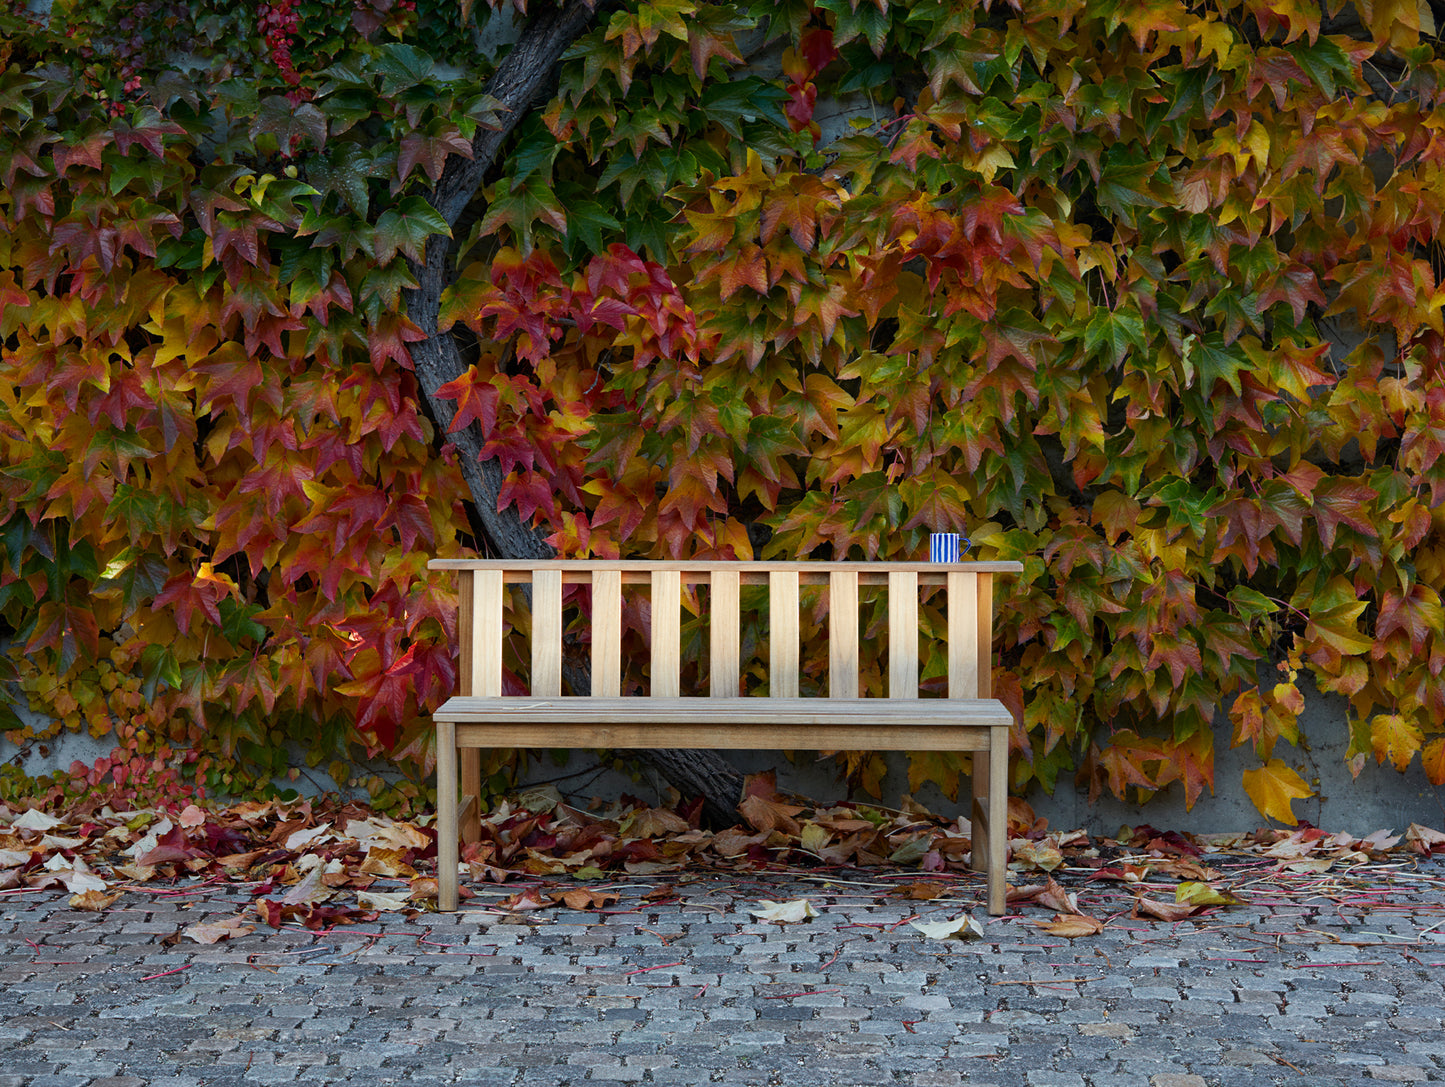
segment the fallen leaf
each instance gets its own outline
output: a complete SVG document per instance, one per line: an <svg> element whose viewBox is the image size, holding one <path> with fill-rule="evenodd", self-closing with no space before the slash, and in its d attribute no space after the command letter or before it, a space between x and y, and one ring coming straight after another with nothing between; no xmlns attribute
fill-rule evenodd
<svg viewBox="0 0 1445 1087"><path fill-rule="evenodd" d="M316 827L299 830L289 835L284 843L283 848L290 851L299 851L308 846L316 846L336 836L328 833L331 823L324 823Z"/></svg>
<svg viewBox="0 0 1445 1087"><path fill-rule="evenodd" d="M1102 930L1104 926L1102 922L1090 916L1079 914L1057 914L1052 921L1035 921L1036 926L1052 935L1069 938L1074 938L1096 934Z"/></svg>
<svg viewBox="0 0 1445 1087"><path fill-rule="evenodd" d="M179 824L185 828L192 828L202 825L206 822L206 815L204 811L192 803L183 810L178 818Z"/></svg>
<svg viewBox="0 0 1445 1087"><path fill-rule="evenodd" d="M801 834L801 827L792 817L804 810L801 806L777 801L755 795L748 797L738 806L738 810L755 830L766 833L776 830L795 837Z"/></svg>
<svg viewBox="0 0 1445 1087"><path fill-rule="evenodd" d="M240 916L232 916L219 921L198 922L188 926L182 930L182 935L198 943L210 945L221 941L246 935L254 931L255 927Z"/></svg>
<svg viewBox="0 0 1445 1087"><path fill-rule="evenodd" d="M913 900L924 901L931 901L947 893L950 887L946 884L936 881L916 881L911 883L900 886L894 890L894 894Z"/></svg>
<svg viewBox="0 0 1445 1087"><path fill-rule="evenodd" d="M1187 918L1195 913L1200 907L1191 904L1162 902L1141 896L1135 900L1134 915L1151 917L1168 922L1176 922Z"/></svg>
<svg viewBox="0 0 1445 1087"><path fill-rule="evenodd" d="M1061 913L1074 914L1080 913L1077 903L1077 894L1066 890L1050 877L1044 889L1035 896L1036 903L1041 906Z"/></svg>
<svg viewBox="0 0 1445 1087"><path fill-rule="evenodd" d="M325 900L332 893L321 884L325 866L318 866L312 868L306 877L281 898L282 905L305 905Z"/></svg>
<svg viewBox="0 0 1445 1087"><path fill-rule="evenodd" d="M415 869L404 861L407 851L380 847L374 847L368 853L359 870L363 874L375 875L385 878L412 878L418 875Z"/></svg>
<svg viewBox="0 0 1445 1087"><path fill-rule="evenodd" d="M819 915L805 897L783 902L768 900L761 900L758 908L748 910L752 916L763 921L783 923L793 923L802 922Z"/></svg>
<svg viewBox="0 0 1445 1087"><path fill-rule="evenodd" d="M534 910L548 907L554 904L549 900L543 900L537 888L528 888L499 902L498 906L503 909L514 911L521 911Z"/></svg>
<svg viewBox="0 0 1445 1087"><path fill-rule="evenodd" d="M62 824L62 820L48 815L37 809L29 809L11 822L13 828L43 832L48 831Z"/></svg>
<svg viewBox="0 0 1445 1087"><path fill-rule="evenodd" d="M1293 873L1308 874L1318 874L1329 870L1335 865L1337 858L1305 858L1281 865L1282 870Z"/></svg>
<svg viewBox="0 0 1445 1087"><path fill-rule="evenodd" d="M623 820L619 827L619 834L624 837L653 838L686 832L690 829L690 824L675 813L662 809L649 808L636 811Z"/></svg>
<svg viewBox="0 0 1445 1087"><path fill-rule="evenodd" d="M1228 905L1243 904L1243 900L1228 892L1220 890L1204 883L1187 881L1179 884L1176 888L1176 902L1189 904L1196 907L1215 905Z"/></svg>
<svg viewBox="0 0 1445 1087"><path fill-rule="evenodd" d="M358 841L363 847L372 848L379 846L402 850L424 848L430 840L426 834L411 824L394 822L375 817L365 820L350 820L345 825L344 836Z"/></svg>
<svg viewBox="0 0 1445 1087"><path fill-rule="evenodd" d="M1410 849L1425 856L1429 856L1438 851L1445 852L1445 834L1421 825L1412 823L1405 834Z"/></svg>
<svg viewBox="0 0 1445 1087"><path fill-rule="evenodd" d="M580 911L603 908L619 901L619 893L610 891L595 891L579 888L575 888L551 896L554 902L559 902L571 909Z"/></svg>
<svg viewBox="0 0 1445 1087"><path fill-rule="evenodd" d="M410 881L409 901L418 901L437 898L439 893L439 881L434 877L417 877Z"/></svg>
<svg viewBox="0 0 1445 1087"><path fill-rule="evenodd" d="M74 909L96 912L103 910L110 905L120 897L119 893L107 894L100 890L90 889L71 896L68 905Z"/></svg>
<svg viewBox="0 0 1445 1087"><path fill-rule="evenodd" d="M43 868L51 874L53 879L59 881L73 894L80 894L89 890L102 891L107 889L107 883L92 872L82 857L77 857L71 861L58 854L48 859Z"/></svg>
<svg viewBox="0 0 1445 1087"><path fill-rule="evenodd" d="M362 891L357 894L358 904L364 910L391 911L401 911L413 908L411 904L411 897L408 892L394 893L383 893Z"/></svg>
<svg viewBox="0 0 1445 1087"><path fill-rule="evenodd" d="M953 938L962 939L976 938L983 939L984 931L981 925L973 916L966 914L952 920L935 922L927 922L909 921L910 926L917 930L929 939L942 940Z"/></svg>
<svg viewBox="0 0 1445 1087"><path fill-rule="evenodd" d="M1051 837L1038 842L1032 842L1024 840L1015 840L1012 844L1012 855L1014 862L1026 868L1032 868L1048 872L1052 872L1064 864L1064 855Z"/></svg>

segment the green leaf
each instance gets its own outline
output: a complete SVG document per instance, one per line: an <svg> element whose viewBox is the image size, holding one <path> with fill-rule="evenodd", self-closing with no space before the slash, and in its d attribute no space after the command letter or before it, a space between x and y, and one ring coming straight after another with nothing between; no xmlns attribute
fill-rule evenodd
<svg viewBox="0 0 1445 1087"><path fill-rule="evenodd" d="M1085 329L1084 339L1086 352L1091 355L1101 353L1116 367L1121 366L1131 346L1141 351L1147 349L1143 320L1138 313L1126 309L1112 310L1101 306L1096 308Z"/></svg>
<svg viewBox="0 0 1445 1087"><path fill-rule="evenodd" d="M604 240L604 234L615 236L622 229L622 224L599 204L589 200L568 200L566 204L567 236L581 244L589 253L599 254L605 251L607 244Z"/></svg>
<svg viewBox="0 0 1445 1087"><path fill-rule="evenodd" d="M227 640L233 645L239 645L246 639L259 643L264 641L267 633L265 627L252 618L263 610L260 606L241 603L230 597L220 600L221 628Z"/></svg>
<svg viewBox="0 0 1445 1087"><path fill-rule="evenodd" d="M436 234L451 238L451 232L445 220L435 208L419 195L403 198L396 208L384 212L377 220L374 237L374 255L378 263L388 264L398 252L417 261L424 260L422 254L428 239Z"/></svg>
<svg viewBox="0 0 1445 1087"><path fill-rule="evenodd" d="M154 701L159 684L163 682L171 689L179 689L182 684L182 673L176 657L169 647L152 644L144 647L141 654L142 691L148 703Z"/></svg>
<svg viewBox="0 0 1445 1087"><path fill-rule="evenodd" d="M436 70L435 62L425 53L410 45L399 43L389 43L381 48L379 55L372 59L369 69L381 73L382 79L381 91L383 95L394 96L401 90L412 87L429 79Z"/></svg>

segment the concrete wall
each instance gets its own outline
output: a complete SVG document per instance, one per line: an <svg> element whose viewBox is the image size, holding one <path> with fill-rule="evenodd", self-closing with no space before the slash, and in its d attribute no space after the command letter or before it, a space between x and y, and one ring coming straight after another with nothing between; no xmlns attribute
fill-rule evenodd
<svg viewBox="0 0 1445 1087"><path fill-rule="evenodd" d="M1281 742L1274 752L1315 788L1317 796L1293 802L1295 816L1321 828L1363 836L1381 828L1403 831L1411 822L1445 829L1445 788L1432 786L1416 764L1403 774L1369 760L1357 780L1353 780L1344 759L1348 736L1345 699L1312 691L1305 682L1306 707L1300 723L1309 745L1296 748ZM1170 786L1142 807L1103 795L1093 804L1063 776L1053 797L1036 789L1024 797L1053 829L1078 829L1112 834L1122 825L1148 823L1163 830L1184 830L1202 833L1248 831L1267 824L1242 790L1241 772L1258 765L1251 748L1216 751L1215 795L1206 794L1187 812L1180 786ZM595 797L613 799L625 793L656 802L664 796L667 784L644 773L638 778L599 767L592 752L573 752L561 766L546 752L531 758L523 784L550 782L576 803ZM807 752L758 751L729 753L729 760L746 772L775 769L780 787L823 802L849 799L871 801L866 795L848 796L833 761ZM22 752L0 738L0 762L17 761L31 776L64 771L77 759L87 764L111 752L113 741L67 734ZM321 769L302 768L296 781L280 780L278 786L309 794L337 790L337 784ZM903 756L892 756L882 804L895 807L908 787ZM967 795L952 803L934 787L926 787L914 798L931 810L949 816L966 813ZM1226 744L1230 728L1222 710L1216 734ZM368 768L388 776L388 766Z"/></svg>

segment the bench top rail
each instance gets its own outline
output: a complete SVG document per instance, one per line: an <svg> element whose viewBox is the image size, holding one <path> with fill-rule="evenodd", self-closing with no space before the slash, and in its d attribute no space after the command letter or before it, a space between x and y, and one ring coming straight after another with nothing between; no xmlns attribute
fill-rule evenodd
<svg viewBox="0 0 1445 1087"><path fill-rule="evenodd" d="M857 572L860 584L885 585L893 572L917 572L922 584L943 584L948 572L1021 573L1022 563L1008 560L948 563L901 561L856 562L792 561L658 560L534 560L438 559L429 561L427 569L461 571L500 570L505 584L525 584L533 581L535 573L556 570L562 573L564 584L586 584L600 571L617 571L624 584L649 584L653 572L677 572L684 584L707 583L716 572L737 571L742 585L767 585L772 574L797 572L801 584L812 585L828 584L833 574Z"/></svg>
<svg viewBox="0 0 1445 1087"><path fill-rule="evenodd" d="M561 694L564 585L591 585L592 694L609 698L621 697L622 586L647 584L651 589L651 698L680 698L682 586L709 586L710 696L729 699L741 695L740 588L761 584L768 589L769 698L797 699L800 685L801 586L826 585L829 597L829 699L859 699L859 585L887 586L889 700L919 698L918 605L920 585L945 587L947 614L948 699L991 698L992 574L1021 571L1017 562L937 563L891 562L654 562L635 560L433 560L430 568L456 570L461 576L459 625L462 657L460 695L495 698L502 695L503 604L506 584L531 584L531 698L556 698Z"/></svg>

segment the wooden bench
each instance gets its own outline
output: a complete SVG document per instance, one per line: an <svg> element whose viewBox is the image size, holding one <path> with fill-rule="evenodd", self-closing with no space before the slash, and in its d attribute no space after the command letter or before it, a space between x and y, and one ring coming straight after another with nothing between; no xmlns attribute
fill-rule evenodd
<svg viewBox="0 0 1445 1087"><path fill-rule="evenodd" d="M458 906L459 840L476 841L482 748L725 749L973 752L972 867L988 873L988 909L995 916L1005 909L1009 710L991 696L992 575L1022 570L1019 563L550 561L434 560L428 567L459 572L459 693L435 711L437 741L439 906L449 912ZM827 586L829 625L829 697L799 697L800 586ZM859 586L887 586L889 697L859 697ZM919 697L919 585L941 587L947 592L947 698ZM650 691L646 696L626 695L621 690L623 585L648 587L651 595ZM590 585L591 695L562 696L564 585ZM706 586L709 647L708 694L684 696L679 684L682 586ZM751 584L767 586L768 694L744 696L741 689L740 589ZM503 695L504 592L515 584L531 586L530 695Z"/></svg>

